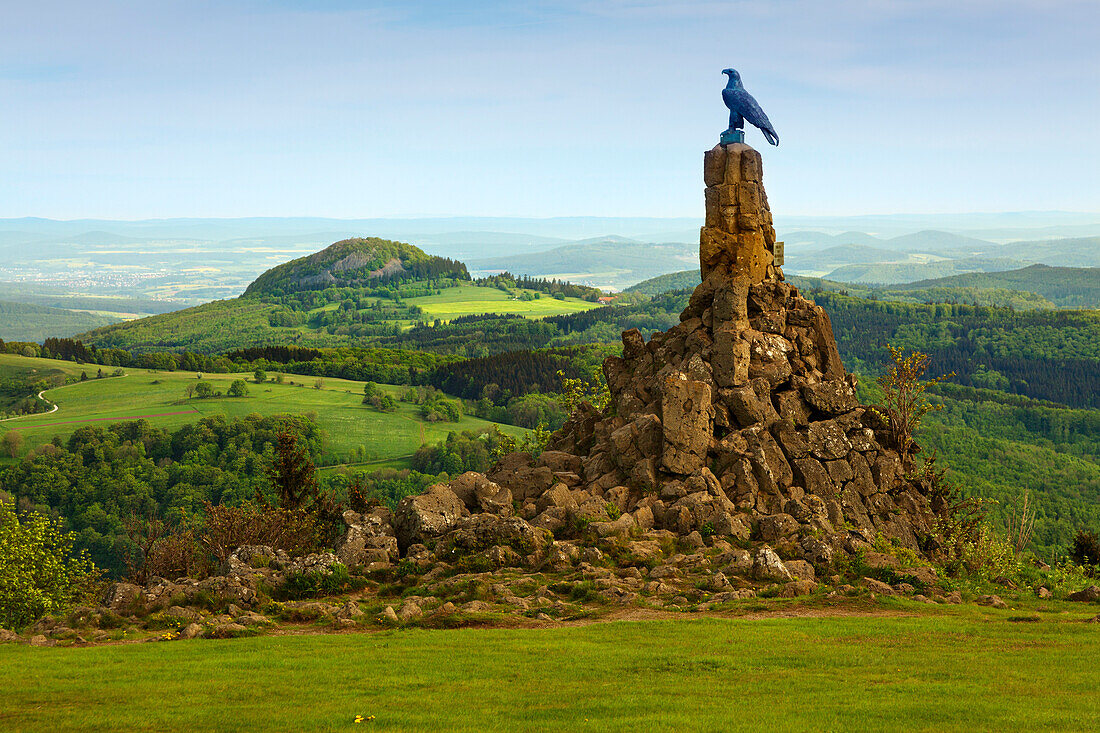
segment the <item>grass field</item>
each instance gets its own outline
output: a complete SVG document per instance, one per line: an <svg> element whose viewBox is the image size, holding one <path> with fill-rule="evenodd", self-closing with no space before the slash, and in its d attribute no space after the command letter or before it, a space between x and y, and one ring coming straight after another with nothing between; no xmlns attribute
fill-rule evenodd
<svg viewBox="0 0 1100 733"><path fill-rule="evenodd" d="M496 288L461 285L457 287L445 289L441 294L407 299L407 304L420 306L430 317L447 320L466 315L478 315L488 313L509 313L531 318L538 318L573 313L601 307L597 304L575 298L557 300L545 294L534 300L522 301Z"/></svg>
<svg viewBox="0 0 1100 733"><path fill-rule="evenodd" d="M428 423L420 419L417 406L399 402L397 413L387 414L362 405L363 382L325 378L323 389L313 389L315 378L288 374L286 384L253 384L248 374L250 394L243 398L184 399L184 387L197 381L194 372L158 372L129 368L126 376L92 379L45 391L44 397L59 406L58 411L0 422L0 430L17 430L24 438L23 452L48 443L56 434L65 438L78 428L87 424L106 425L114 420L142 418L159 427L174 428L214 414L238 418L251 413L263 414L316 412L318 425L326 432L324 455L327 463L377 461L386 466L402 465L398 459L412 454L421 444L439 442L451 431L489 428L492 423L465 415L459 423ZM36 368L45 372L58 369L77 376L82 370L94 378L98 366L9 355L0 355L0 374L5 370ZM202 379L211 381L217 391L226 392L232 380L247 376L239 374L204 374ZM397 397L408 388L383 385L381 389ZM524 434L524 429L501 425L503 431L516 435ZM359 445L364 447L364 456L355 454Z"/></svg>
<svg viewBox="0 0 1100 733"><path fill-rule="evenodd" d="M0 652L0 726L6 730L497 730L550 731L653 730L683 731L774 730L1096 730L1100 725L1096 691L1100 682L1098 626L1054 615L1032 623L1015 622L1010 612L967 607L935 608L917 615L620 621L565 628L517 629L412 630L330 635L303 635L62 649L3 645Z"/></svg>

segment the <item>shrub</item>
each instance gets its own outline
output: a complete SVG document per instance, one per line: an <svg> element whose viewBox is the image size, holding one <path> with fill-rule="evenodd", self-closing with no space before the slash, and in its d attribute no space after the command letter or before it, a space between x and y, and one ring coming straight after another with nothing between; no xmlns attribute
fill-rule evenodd
<svg viewBox="0 0 1100 733"><path fill-rule="evenodd" d="M1100 539L1095 532L1081 529L1075 535L1071 552L1071 557L1075 563L1093 572L1100 566Z"/></svg>
<svg viewBox="0 0 1100 733"><path fill-rule="evenodd" d="M878 382L884 393L884 406L874 411L888 423L894 446L907 466L917 449L913 438L925 415L929 412L940 409L943 405L934 405L926 399L927 389L951 377L953 373L929 380L922 380L931 359L929 355L914 351L908 355L888 344L892 362L888 371L879 378Z"/></svg>
<svg viewBox="0 0 1100 733"><path fill-rule="evenodd" d="M258 368L255 370L253 375L255 383L259 384L267 381L267 376L264 370Z"/></svg>
<svg viewBox="0 0 1100 733"><path fill-rule="evenodd" d="M243 545L266 545L286 551L289 555L301 555L317 549L319 530L316 518L307 511L300 509L286 509L263 506L216 506L205 503L205 520L198 536L200 544L208 550L219 563L223 563L234 550Z"/></svg>
<svg viewBox="0 0 1100 733"><path fill-rule="evenodd" d="M35 513L17 514L13 503L0 500L0 626L14 628L23 626L48 613L56 613L69 604L90 594L100 573L84 553L72 556L73 537L45 516Z"/></svg>
<svg viewBox="0 0 1100 733"><path fill-rule="evenodd" d="M279 600L295 600L311 597L337 595L362 588L366 581L351 577L346 567L340 563L332 566L330 574L317 571L306 573L295 573L288 576L284 584L278 588L276 592Z"/></svg>
<svg viewBox="0 0 1100 733"><path fill-rule="evenodd" d="M22 434L14 430L10 430L2 436L4 437L0 441L2 445L3 452L12 458L16 458L21 450L24 440Z"/></svg>
<svg viewBox="0 0 1100 733"><path fill-rule="evenodd" d="M244 397L248 395L249 390L246 382L242 379L237 379L232 382L228 390L228 396L235 397Z"/></svg>
<svg viewBox="0 0 1100 733"><path fill-rule="evenodd" d="M316 478L316 469L307 449L298 444L298 438L294 433L284 430L278 434L275 455L267 470L269 480L278 493L280 506L286 509L312 508L316 506L319 496L319 485Z"/></svg>

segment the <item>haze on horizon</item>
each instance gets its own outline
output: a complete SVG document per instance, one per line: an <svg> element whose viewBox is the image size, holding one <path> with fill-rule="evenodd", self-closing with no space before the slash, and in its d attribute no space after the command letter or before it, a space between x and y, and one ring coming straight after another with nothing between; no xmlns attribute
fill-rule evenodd
<svg viewBox="0 0 1100 733"><path fill-rule="evenodd" d="M618 0L610 2L390 2L241 0L191 3L48 0L32 4L4 2L0 56L0 217L139 219L162 217L311 216L350 218L436 216L618 216L699 217L702 211L701 155L725 126L721 68L736 66L781 133L781 147L769 148L754 129L747 137L765 156L769 195L778 216L1021 211L1100 211L1100 142L1094 133L1100 105L1099 5L1082 0L987 0L872 3L858 0L761 2Z"/></svg>

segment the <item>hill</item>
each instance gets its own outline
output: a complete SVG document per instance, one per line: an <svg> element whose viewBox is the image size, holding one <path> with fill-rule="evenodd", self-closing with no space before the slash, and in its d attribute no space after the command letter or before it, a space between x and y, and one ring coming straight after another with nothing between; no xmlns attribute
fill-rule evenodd
<svg viewBox="0 0 1100 733"><path fill-rule="evenodd" d="M80 335L82 340L97 347L144 351L186 350L203 354L214 354L245 347L284 345L307 347L331 347L398 340L411 326L491 314L515 314L536 318L568 314L598 307L596 303L576 297L566 297L560 292L562 283L523 281L524 287L513 287L503 282L472 284L464 264L450 259L431 256L413 245L374 238L342 240L312 255L287 262L263 273L237 298L215 301L191 308L91 330ZM488 341L483 335L463 338L463 347L480 347Z"/></svg>
<svg viewBox="0 0 1100 733"><path fill-rule="evenodd" d="M1025 260L1030 263L1040 263L1053 266L1074 267L1100 267L1100 236L1017 242L1004 245L990 253L1001 257L1007 257Z"/></svg>
<svg viewBox="0 0 1100 733"><path fill-rule="evenodd" d="M991 272L1017 269L1030 263L1018 259L1002 258L973 257L961 259L947 259L930 262L898 262L888 263L854 264L842 266L824 276L828 279L836 281L867 284L892 285L974 272Z"/></svg>
<svg viewBox="0 0 1100 733"><path fill-rule="evenodd" d="M700 271L695 269L666 274L651 278L626 288L623 292L638 293L651 296L670 291L693 289L701 282Z"/></svg>
<svg viewBox="0 0 1100 733"><path fill-rule="evenodd" d="M396 400L394 412L384 412L363 406L364 382L343 379L303 377L289 373L284 381L255 384L250 374L203 374L199 381L194 372L169 372L128 367L124 375L96 379L97 367L64 361L0 354L0 381L9 381L33 371L34 380L46 380L44 398L59 407L55 412L30 415L5 424L23 438L22 452L39 448L58 435L65 439L83 426L106 426L119 421L144 420L154 427L173 429L210 417L242 418L251 414L270 416L282 413L313 414L325 437L318 460L321 465L355 462L381 462L403 466L420 445L444 440L450 431L490 429L491 422L463 414L457 421L430 422L421 416L418 405L400 400L409 387L382 385L378 388ZM212 384L217 394L206 399L186 398L185 389L201 381ZM248 379L248 394L243 397L225 396L233 380ZM519 435L524 429L502 425L506 432ZM92 378L76 382L82 372Z"/></svg>
<svg viewBox="0 0 1100 733"><path fill-rule="evenodd" d="M464 264L446 258L432 257L413 245L376 238L354 238L337 242L314 254L293 260L270 269L259 276L245 291L245 295L282 294L307 290L321 290L331 287L360 287L407 280L427 280L442 277L470 279Z"/></svg>
<svg viewBox="0 0 1100 733"><path fill-rule="evenodd" d="M87 330L118 322L119 318L33 304L4 301L0 301L0 340L11 341L31 341L40 342L49 337L69 337Z"/></svg>
<svg viewBox="0 0 1100 733"><path fill-rule="evenodd" d="M1066 308L1100 308L1100 268L1092 267L1070 268L1038 264L1012 271L969 273L898 285L891 290L904 292L935 289L974 288L999 288L1037 293L1059 307Z"/></svg>

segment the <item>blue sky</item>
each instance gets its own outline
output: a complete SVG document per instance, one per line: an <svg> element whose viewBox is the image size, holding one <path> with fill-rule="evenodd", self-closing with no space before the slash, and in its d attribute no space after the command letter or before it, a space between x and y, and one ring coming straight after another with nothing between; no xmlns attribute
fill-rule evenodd
<svg viewBox="0 0 1100 733"><path fill-rule="evenodd" d="M513 215L697 216L702 212L701 156L725 126L721 69L734 65L771 118L783 141L775 150L751 130L748 141L763 150L771 208L789 215L1040 210L1100 211L1100 4L1089 0L853 0L532 2L175 1L0 1L0 217L330 216Z"/></svg>

